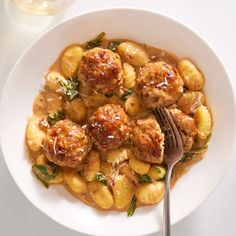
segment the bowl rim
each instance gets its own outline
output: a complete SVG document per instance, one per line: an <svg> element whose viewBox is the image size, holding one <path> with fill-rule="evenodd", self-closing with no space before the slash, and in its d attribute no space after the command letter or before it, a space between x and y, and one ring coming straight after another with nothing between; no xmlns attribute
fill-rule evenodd
<svg viewBox="0 0 236 236"><path fill-rule="evenodd" d="M147 8L135 7L103 7L90 10L86 10L80 13L72 15L50 27L44 31L32 41L28 47L26 47L15 63L8 75L3 87L2 93L0 97L0 112L3 108L3 98L5 97L7 88L13 74L18 65L22 59L31 49L36 43L44 37L52 30L68 22L80 17L87 15L110 11L131 11L156 15L161 18L174 22L176 24L180 25L190 32L207 46L214 56L218 61L220 63L223 70L226 75L226 80L228 81L233 98L231 106L234 107L233 114L235 119L236 115L236 94L234 84L232 79L229 74L227 69L221 58L214 48L212 47L204 37L195 31L192 27L185 23L179 20L172 16L165 14L159 12L155 10L151 10ZM65 227L74 231L89 235L93 235L97 236L102 234L97 234L89 233L83 230L78 230L74 228L64 224L45 212L37 205L31 200L22 188L18 185L13 173L11 169L9 168L7 159L5 157L5 153L4 148L2 142L3 139L1 129L2 129L0 124L0 152L3 159L12 178L22 194L28 199L30 203L46 216L53 220L55 222ZM234 124L232 131L234 135L233 145L230 151L230 156L227 160L226 168L225 168L224 172L212 190L204 200L190 211L183 215L177 220L171 223L171 226L183 220L204 204L217 188L228 171L232 161L233 155L236 151L236 125ZM159 231L151 231L144 234L144 235L148 235Z"/></svg>

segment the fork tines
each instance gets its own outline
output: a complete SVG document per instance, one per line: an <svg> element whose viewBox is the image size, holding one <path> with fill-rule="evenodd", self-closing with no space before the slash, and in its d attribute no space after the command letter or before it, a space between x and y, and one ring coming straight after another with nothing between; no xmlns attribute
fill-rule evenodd
<svg viewBox="0 0 236 236"><path fill-rule="evenodd" d="M178 148L182 147L182 139L180 134L170 113L167 108L161 108L157 109L154 109L153 112L157 119L158 123L159 123L162 130L165 135L165 148L171 149Z"/></svg>

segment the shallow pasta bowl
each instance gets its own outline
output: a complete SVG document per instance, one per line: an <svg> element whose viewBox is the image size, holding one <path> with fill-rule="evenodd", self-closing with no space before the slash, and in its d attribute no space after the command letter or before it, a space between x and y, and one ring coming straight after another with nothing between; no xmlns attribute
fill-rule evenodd
<svg viewBox="0 0 236 236"><path fill-rule="evenodd" d="M138 209L133 217L126 218L126 213L108 212L103 213L85 205L76 199L60 186L53 186L47 189L37 183L31 174L31 167L24 145L24 136L27 119L31 115L32 102L40 87L42 75L54 61L62 49L69 44L77 42L84 42L100 32L105 31L108 38L126 38L158 47L174 53L180 57L191 58L204 73L206 80L205 90L214 118L214 125L212 139L205 159L191 168L189 172L180 179L172 191L171 198L172 223L176 223L194 211L201 203L205 201L219 183L226 171L235 146L235 128L236 108L233 87L222 63L214 51L205 41L189 28L174 20L160 14L144 10L130 9L105 9L76 16L52 28L32 44L25 52L18 61L10 74L2 96L0 113L1 145L4 157L8 167L16 183L25 195L34 205L48 216L65 226L80 232L95 235L130 235L144 235L161 230L162 204Z"/></svg>

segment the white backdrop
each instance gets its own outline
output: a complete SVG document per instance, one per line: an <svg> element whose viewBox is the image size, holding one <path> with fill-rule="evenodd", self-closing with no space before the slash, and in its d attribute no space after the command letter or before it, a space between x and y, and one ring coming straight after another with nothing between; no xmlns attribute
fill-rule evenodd
<svg viewBox="0 0 236 236"><path fill-rule="evenodd" d="M74 4L60 15L47 17L42 17L36 16L22 12L11 5L8 0L0 0L0 14L1 18L0 25L0 94L2 93L3 87L8 74L17 59L28 45L41 33L54 24L72 15L88 10L99 8L119 6L128 6L141 7L154 10L176 18L181 21L190 26L201 34L216 50L223 60L236 86L236 67L235 63L236 45L236 0L160 0L96 0L76 0ZM18 235L29 236L55 235L58 236L84 236L59 225L40 212L33 206L28 201L19 190L10 175L0 152L0 235L5 236L14 236ZM187 218L173 227L173 235L178 236L207 236L211 235L218 236L236 236L236 230L235 218L236 208L236 186L235 182L236 176L236 160L233 159L229 170L217 189L202 206Z"/></svg>

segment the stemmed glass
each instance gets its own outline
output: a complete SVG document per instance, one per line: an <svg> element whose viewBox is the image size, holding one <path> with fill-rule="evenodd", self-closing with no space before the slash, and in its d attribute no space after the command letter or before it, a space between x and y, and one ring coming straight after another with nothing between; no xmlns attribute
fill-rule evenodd
<svg viewBox="0 0 236 236"><path fill-rule="evenodd" d="M11 0L15 5L24 10L28 12L40 15L52 15L58 13L62 11L69 6L75 1L73 0Z"/></svg>

